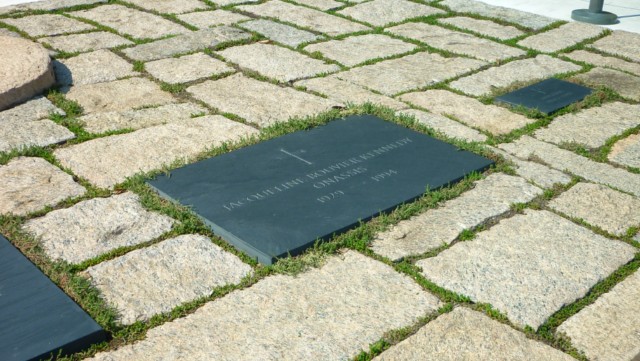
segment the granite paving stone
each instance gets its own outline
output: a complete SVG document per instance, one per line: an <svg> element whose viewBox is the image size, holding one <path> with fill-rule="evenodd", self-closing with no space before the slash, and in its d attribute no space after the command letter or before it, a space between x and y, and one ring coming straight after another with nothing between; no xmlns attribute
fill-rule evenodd
<svg viewBox="0 0 640 361"><path fill-rule="evenodd" d="M387 24L399 22L409 19L419 17L440 14L444 14L445 11L425 5L405 0L375 0L342 9L337 13L345 15L357 20L377 26L383 26Z"/></svg>
<svg viewBox="0 0 640 361"><path fill-rule="evenodd" d="M640 76L640 64L626 61L616 57L609 56L605 56L595 53L583 50L576 50L572 52L562 55L574 60L589 63L601 67L613 68L631 73Z"/></svg>
<svg viewBox="0 0 640 361"><path fill-rule="evenodd" d="M19 157L11 160L5 165L0 165L0 184L4 185L0 189L0 214L26 215L32 212L40 210L47 206L53 206L68 198L82 196L85 192L85 188L73 181L72 177L42 158L28 157Z"/></svg>
<svg viewBox="0 0 640 361"><path fill-rule="evenodd" d="M128 192L105 198L95 198L81 202L69 208L52 211L43 217L28 220L22 228L36 237L49 257L54 260L62 260L76 264L104 254L120 247L132 246L155 239L170 230L175 221L169 217L156 213L147 211L141 204L137 195L133 193Z"/></svg>
<svg viewBox="0 0 640 361"><path fill-rule="evenodd" d="M92 84L76 86L62 89L65 94L67 99L78 102L83 108L85 113L116 111L120 111L137 108L177 102L171 94L161 90L159 85L145 78L128 78L130 79L117 80L112 82Z"/></svg>
<svg viewBox="0 0 640 361"><path fill-rule="evenodd" d="M475 183L474 188L436 208L406 220L401 221L387 230L376 235L371 245L372 250L376 253L389 258L395 261L410 255L418 255L451 243L458 237L463 230L473 228L492 218L499 216L509 211L512 204L517 203L525 203L544 193L541 189L528 183L523 178L497 173Z"/></svg>
<svg viewBox="0 0 640 361"><path fill-rule="evenodd" d="M334 76L328 76L326 77L316 78L298 81L293 84L296 86L300 86L323 95L338 102L343 103L361 104L369 102L388 107L395 110L406 109L408 105L389 97L375 93L363 87L341 80Z"/></svg>
<svg viewBox="0 0 640 361"><path fill-rule="evenodd" d="M77 32L94 29L92 25L57 14L44 14L40 15L35 15L14 19L9 18L3 19L1 21L15 27L33 37L60 35L61 34Z"/></svg>
<svg viewBox="0 0 640 361"><path fill-rule="evenodd" d="M250 122L265 127L278 122L283 122L293 117L305 117L314 115L342 105L341 103L296 90L286 87L280 87L276 85L246 77L241 74L237 74L215 81L208 81L190 87L186 90L196 98L221 111L238 115Z"/></svg>
<svg viewBox="0 0 640 361"><path fill-rule="evenodd" d="M206 4L198 0L126 0L126 2L148 10L152 10L161 13L180 14L200 9L207 9L208 7Z"/></svg>
<svg viewBox="0 0 640 361"><path fill-rule="evenodd" d="M571 22L554 29L528 37L518 42L518 45L543 52L552 53L577 44L591 38L597 37L603 33L605 29L599 26L578 22Z"/></svg>
<svg viewBox="0 0 640 361"><path fill-rule="evenodd" d="M548 211L525 210L522 214L503 220L488 230L481 232L471 241L458 243L434 257L419 261L415 264L423 269L422 273L426 278L447 289L468 296L475 302L486 302L505 314L517 326L529 325L535 330L550 316L562 307L582 297L597 283L634 257L635 248L625 243L605 238Z"/></svg>
<svg viewBox="0 0 640 361"><path fill-rule="evenodd" d="M70 15L91 20L100 24L114 29L120 33L141 39L156 38L188 32L189 30L182 26L156 15L119 5L104 5L92 9L79 11L70 13Z"/></svg>
<svg viewBox="0 0 640 361"><path fill-rule="evenodd" d="M116 111L90 114L79 117L78 119L83 125L85 130L91 133L100 133L124 129L131 129L135 130L168 123L181 121L185 119L190 119L195 115L199 115L207 113L207 109L199 105L191 103L181 103L177 104L169 104L153 108L147 108L136 110Z"/></svg>
<svg viewBox="0 0 640 361"><path fill-rule="evenodd" d="M342 40L334 40L308 45L303 49L309 53L320 52L325 57L336 61L347 66L353 66L364 62L368 60L387 57L404 53L414 50L417 46L406 42L383 35L377 34L368 34L357 36L349 37Z"/></svg>
<svg viewBox="0 0 640 361"><path fill-rule="evenodd" d="M640 175L631 173L619 168L614 167L608 164L596 162L572 152L528 136L524 136L512 143L504 143L499 145L500 148L522 159L528 159L532 157L542 159L544 163L556 169L569 172L593 182L598 183L605 184L640 197Z"/></svg>
<svg viewBox="0 0 640 361"><path fill-rule="evenodd" d="M226 296L208 303L184 318L148 330L145 340L122 347L115 351L99 353L91 360L150 360L155 359L176 360L187 353L192 359L239 360L249 355L258 360L304 359L309 360L342 360L351 359L380 339L386 331L411 325L421 317L436 310L440 303L435 297L425 292L410 278L395 271L389 266L352 251L330 258L322 268L310 270L296 277L283 275L267 277L249 288L232 292Z"/></svg>
<svg viewBox="0 0 640 361"><path fill-rule="evenodd" d="M345 19L316 10L283 2L278 0L274 0L257 5L248 5L235 7L237 9L251 13L258 16L275 18L282 21L290 23L332 36L340 35L355 32L369 30L368 27Z"/></svg>
<svg viewBox="0 0 640 361"><path fill-rule="evenodd" d="M398 93L435 84L480 68L487 63L483 61L472 59L455 57L445 58L438 54L422 52L396 59L387 60L374 64L355 68L336 74L339 78L371 89L387 95L394 95Z"/></svg>
<svg viewBox="0 0 640 361"><path fill-rule="evenodd" d="M171 311L176 306L211 294L212 290L218 287L239 283L244 277L252 273L251 267L243 263L239 258L216 245L207 237L200 235L181 235L143 249L135 250L125 255L88 268L85 273L95 287L99 289L107 302L116 308L123 324L131 324L137 321L147 320L154 315Z"/></svg>
<svg viewBox="0 0 640 361"><path fill-rule="evenodd" d="M457 0L444 0L438 4L446 6L452 10L458 12L481 15L487 17L499 19L536 30L541 29L552 24L558 20L552 18L504 7L490 5L479 1Z"/></svg>
<svg viewBox="0 0 640 361"><path fill-rule="evenodd" d="M134 60L145 61L155 60L169 57L183 53L187 53L207 48L211 48L229 42L239 41L250 38L250 34L239 29L228 26L219 26L211 28L205 29L177 36L172 38L160 40L154 42L138 45L134 47L122 50L124 54Z"/></svg>
<svg viewBox="0 0 640 361"><path fill-rule="evenodd" d="M40 1L25 3L20 3L13 5L0 8L0 14L3 14L13 12L33 10L42 10L46 11L55 10L77 6L82 5L89 5L96 4L105 3L109 0L48 0L46 1Z"/></svg>
<svg viewBox="0 0 640 361"><path fill-rule="evenodd" d="M576 143L591 148L597 148L603 146L609 138L621 134L626 130L640 125L640 105L613 102L605 104L599 107L590 108L576 113L571 113L563 115L554 119L548 127L537 130L534 134L536 138L549 142L557 144L568 143Z"/></svg>
<svg viewBox="0 0 640 361"><path fill-rule="evenodd" d="M221 145L225 142L234 142L257 133L253 128L227 119L221 116L215 115L195 118L147 128L125 134L96 139L57 150L53 153L63 166L69 168L77 175L85 178L94 185L104 188L109 188L138 173L152 171L177 161L190 161L199 154L211 148Z"/></svg>
<svg viewBox="0 0 640 361"><path fill-rule="evenodd" d="M203 53L196 53L177 58L170 58L153 61L145 64L145 70L154 77L164 82L172 84L183 83L225 73L234 72L236 70L223 62Z"/></svg>
<svg viewBox="0 0 640 361"><path fill-rule="evenodd" d="M108 48L112 48L124 45L133 45L133 42L118 35L107 32L100 31L88 33L49 37L40 38L38 41L49 46L54 49L70 53L83 52Z"/></svg>
<svg viewBox="0 0 640 361"><path fill-rule="evenodd" d="M483 142L487 140L487 136L474 129L466 126L461 123L438 114L430 113L414 109L410 109L408 110L402 110L396 114L399 114L414 117L418 123L420 123L436 131L441 133L450 138L459 139L471 142Z"/></svg>
<svg viewBox="0 0 640 361"><path fill-rule="evenodd" d="M597 41L592 44L592 47L598 50L614 55L624 56L635 62L640 62L640 34L624 31L614 31L612 34Z"/></svg>
<svg viewBox="0 0 640 361"><path fill-rule="evenodd" d="M20 37L21 37L20 34L17 33L9 30L5 28L0 28L0 36Z"/></svg>
<svg viewBox="0 0 640 361"><path fill-rule="evenodd" d="M472 56L481 60L492 62L525 55L525 51L489 40L477 37L473 35L461 32L450 30L439 26L422 23L407 23L386 29L390 33L420 41L432 47L464 55Z"/></svg>
<svg viewBox="0 0 640 361"><path fill-rule="evenodd" d="M512 163L515 169L515 173L519 176L543 188L552 188L555 184L568 185L572 181L571 177L564 173L542 164L531 161L522 160L498 148L490 147L491 151L504 157L508 161Z"/></svg>
<svg viewBox="0 0 640 361"><path fill-rule="evenodd" d="M592 86L605 86L612 89L624 97L638 101L640 101L640 77L635 76L616 70L596 67L588 72L572 77Z"/></svg>
<svg viewBox="0 0 640 361"><path fill-rule="evenodd" d="M621 165L631 167L640 168L640 134L633 134L628 137L617 142L613 146L608 156L609 161Z"/></svg>
<svg viewBox="0 0 640 361"><path fill-rule="evenodd" d="M345 6L345 3L340 2L332 0L296 0L293 2L305 5L316 8L320 10L326 11L334 9Z"/></svg>
<svg viewBox="0 0 640 361"><path fill-rule="evenodd" d="M240 27L258 33L271 40L288 46L295 47L303 43L315 41L323 38L322 36L303 30L298 29L291 26L264 19L257 19L239 24Z"/></svg>
<svg viewBox="0 0 640 361"><path fill-rule="evenodd" d="M438 19L438 22L454 26L458 28L469 30L477 33L496 38L502 40L506 40L526 34L524 32L512 26L501 25L491 21L459 16L455 17Z"/></svg>
<svg viewBox="0 0 640 361"><path fill-rule="evenodd" d="M588 183L578 183L570 189L548 203L549 207L557 211L565 214L571 217L583 220L589 224L596 226L612 234L619 236L624 236L630 227L640 227L640 199L633 196L612 189L603 185Z"/></svg>
<svg viewBox="0 0 640 361"><path fill-rule="evenodd" d="M212 11L206 11L183 14L176 16L181 20L200 29L221 25L230 25L246 20L250 20L249 17L229 11L223 10L216 10Z"/></svg>
<svg viewBox="0 0 640 361"><path fill-rule="evenodd" d="M46 97L40 96L32 99L26 102L3 111L0 111L0 123L7 121L27 122L46 118L53 114L56 114L64 116L65 112L54 105Z"/></svg>
<svg viewBox="0 0 640 361"><path fill-rule="evenodd" d="M544 55L539 55L534 58L513 61L503 65L487 69L480 72L457 80L451 83L451 87L468 94L476 96L489 95L493 91L508 87L514 84L525 82L530 82L551 77L556 74L576 71L581 70L581 66Z"/></svg>
<svg viewBox="0 0 640 361"><path fill-rule="evenodd" d="M568 319L558 327L557 332L565 334L571 338L572 345L585 354L590 360L634 360L640 352L640 315L637 311L639 306L640 273L637 271L618 284L610 291L601 296L593 303Z"/></svg>
<svg viewBox="0 0 640 361"><path fill-rule="evenodd" d="M391 347L374 359L375 361L408 360L523 360L539 361L573 361L572 357L543 343L527 338L524 334L481 313L462 307L458 307L430 322L408 338Z"/></svg>
<svg viewBox="0 0 640 361"><path fill-rule="evenodd" d="M83 54L67 59L55 60L53 63L57 83L61 85L82 85L107 82L127 77L141 75L137 72L133 71L133 66L127 61L108 50L104 49L92 52Z"/></svg>
<svg viewBox="0 0 640 361"><path fill-rule="evenodd" d="M486 105L475 99L460 95L444 90L429 90L422 92L406 93L399 97L399 99L438 114L451 116L466 124L489 132L495 134L505 134L517 129L521 128L535 121L524 116L512 112L504 108L493 105Z"/></svg>
<svg viewBox="0 0 640 361"><path fill-rule="evenodd" d="M209 0L214 4L222 7L223 6L233 5L237 4L246 3L251 3L260 2L260 0Z"/></svg>

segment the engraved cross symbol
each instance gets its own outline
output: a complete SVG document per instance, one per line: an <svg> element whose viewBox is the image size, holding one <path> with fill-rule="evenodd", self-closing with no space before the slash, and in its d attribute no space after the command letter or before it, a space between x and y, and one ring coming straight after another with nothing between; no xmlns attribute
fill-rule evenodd
<svg viewBox="0 0 640 361"><path fill-rule="evenodd" d="M280 151L303 162L309 165L312 165L312 163L296 155L289 152L282 148L281 147Z"/></svg>

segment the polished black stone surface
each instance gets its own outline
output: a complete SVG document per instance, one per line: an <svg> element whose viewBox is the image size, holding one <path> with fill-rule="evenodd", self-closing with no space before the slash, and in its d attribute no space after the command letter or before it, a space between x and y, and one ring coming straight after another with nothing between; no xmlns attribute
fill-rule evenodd
<svg viewBox="0 0 640 361"><path fill-rule="evenodd" d="M553 78L551 78L540 82L503 95L496 98L496 101L516 106L520 105L532 109L536 109L546 114L550 114L567 106L583 99L591 93L591 89L580 85Z"/></svg>
<svg viewBox="0 0 640 361"><path fill-rule="evenodd" d="M48 359L52 353L57 355L60 350L63 355L80 351L87 348L92 344L104 341L107 336L101 327L70 298L49 279L4 237L0 234L0 361L18 361Z"/></svg>
<svg viewBox="0 0 640 361"><path fill-rule="evenodd" d="M221 237L264 264L271 264L275 259L298 254L312 246L316 240L325 240L356 226L360 220L364 221L419 197L428 189L435 189L457 182L470 172L484 170L493 163L489 160L428 136L372 116L352 116L306 131L296 132L186 166L149 182L162 196L190 207Z"/></svg>

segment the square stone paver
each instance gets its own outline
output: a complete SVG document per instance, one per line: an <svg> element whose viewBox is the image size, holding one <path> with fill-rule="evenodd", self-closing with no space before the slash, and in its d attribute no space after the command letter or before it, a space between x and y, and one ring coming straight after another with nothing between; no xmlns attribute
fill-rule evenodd
<svg viewBox="0 0 640 361"><path fill-rule="evenodd" d="M438 114L430 113L414 109L397 111L397 114L405 115L415 118L417 122L430 128L450 138L464 140L470 142L483 142L487 140L487 136L474 129L467 126L461 123Z"/></svg>
<svg viewBox="0 0 640 361"><path fill-rule="evenodd" d="M390 33L420 41L432 47L453 52L459 54L472 56L479 59L491 62L519 56L526 55L525 51L485 39L480 38L470 34L450 30L439 26L422 23L407 23L386 29Z"/></svg>
<svg viewBox="0 0 640 361"><path fill-rule="evenodd" d="M636 62L640 62L640 34L623 31L614 31L612 34L597 41L592 44L594 48L607 53L626 57Z"/></svg>
<svg viewBox="0 0 640 361"><path fill-rule="evenodd" d="M543 52L552 53L574 45L590 38L596 37L602 34L605 29L599 26L577 22L571 22L546 32L537 34L526 38L518 42L518 45Z"/></svg>
<svg viewBox="0 0 640 361"><path fill-rule="evenodd" d="M525 214L506 219L486 231L481 232L471 241L458 243L437 256L417 262L426 278L447 289L468 296L475 302L486 302L507 315L512 322L520 326L528 325L536 329L550 316L562 307L582 297L597 283L634 257L635 248L622 242L605 238L548 211L525 210Z"/></svg>
<svg viewBox="0 0 640 361"><path fill-rule="evenodd" d="M383 26L387 24L399 22L409 19L419 17L445 13L443 10L405 0L375 0L363 3L340 10L338 13L376 26Z"/></svg>
<svg viewBox="0 0 640 361"><path fill-rule="evenodd" d="M598 66L612 68L628 72L640 76L640 64L626 61L616 57L609 56L605 56L595 53L583 50L577 50L575 51L562 55L574 60L589 63Z"/></svg>
<svg viewBox="0 0 640 361"><path fill-rule="evenodd" d="M88 268L85 272L93 285L101 291L102 295L120 314L120 321L124 324L147 320L156 314L167 312L180 304L210 295L214 288L238 283L246 276L252 273L251 267L245 264L236 256L227 252L211 242L209 238L199 235L182 235L143 249L133 251L125 255Z"/></svg>
<svg viewBox="0 0 640 361"><path fill-rule="evenodd" d="M162 13L180 14L200 9L206 9L209 7L204 3L197 0L125 0L127 2L148 10L156 11Z"/></svg>
<svg viewBox="0 0 640 361"><path fill-rule="evenodd" d="M237 64L241 67L255 71L265 76L284 82L315 76L324 73L334 72L340 69L337 65L324 63L323 61L311 58L287 48L269 44L257 44L252 44L228 48L217 53L229 61Z"/></svg>
<svg viewBox="0 0 640 361"><path fill-rule="evenodd" d="M119 5L105 5L91 9L69 13L74 16L91 20L114 29L120 33L141 39L158 38L169 35L181 34L190 31L182 26L161 17L144 12Z"/></svg>
<svg viewBox="0 0 640 361"><path fill-rule="evenodd" d="M249 78L241 74L237 74L215 81L208 81L190 87L186 90L196 98L221 111L238 115L250 122L257 124L262 127L272 125L277 122L283 122L293 117L307 117L330 109L342 105L338 102L295 90L287 87L283 87Z"/></svg>
<svg viewBox="0 0 640 361"><path fill-rule="evenodd" d="M387 36L376 34L369 34L365 35L355 36L340 40L333 40L325 42L313 44L305 47L304 50L308 52L320 52L327 58L334 60L346 66L353 66L364 62L371 59L383 58L408 52L417 48L417 46Z"/></svg>
<svg viewBox="0 0 640 361"><path fill-rule="evenodd" d="M502 40L506 40L526 34L524 32L512 26L501 25L488 20L483 20L460 16L460 17L443 18L438 20L438 22L454 26L458 28L469 30L480 34L496 38Z"/></svg>
<svg viewBox="0 0 640 361"><path fill-rule="evenodd" d="M332 0L296 0L293 2L300 4L306 5L312 7L325 11L335 9L345 5L345 3L340 2Z"/></svg>
<svg viewBox="0 0 640 361"><path fill-rule="evenodd" d="M121 78L141 75L137 72L133 71L133 66L127 61L108 50L105 49L79 55L73 58L57 60L53 61L53 64L57 83L61 85L82 85L113 81Z"/></svg>
<svg viewBox="0 0 640 361"><path fill-rule="evenodd" d="M608 156L609 161L620 165L638 168L640 168L640 134L634 134L615 143Z"/></svg>
<svg viewBox="0 0 640 361"><path fill-rule="evenodd" d="M541 29L552 24L558 20L552 18L504 7L490 5L479 1L457 0L444 0L438 4L448 6L452 11L481 15L487 17L499 19L536 30Z"/></svg>
<svg viewBox="0 0 640 361"><path fill-rule="evenodd" d="M179 15L177 17L181 20L200 29L221 25L230 25L242 21L251 19L249 17L229 11L223 10L216 10L214 11L207 11L197 12Z"/></svg>
<svg viewBox="0 0 640 361"><path fill-rule="evenodd" d="M580 74L574 77L573 78L592 86L605 86L614 90L622 96L633 100L640 101L640 77L635 76L616 70L596 67L586 73Z"/></svg>
<svg viewBox="0 0 640 361"><path fill-rule="evenodd" d="M48 45L54 49L70 53L79 52L85 52L93 50L98 50L107 48L111 48L123 45L133 45L133 42L118 35L112 33L99 31L100 32L94 32L82 34L75 34L62 36L46 37L38 39L38 41Z"/></svg>
<svg viewBox="0 0 640 361"><path fill-rule="evenodd" d="M40 210L46 206L53 206L67 198L81 196L86 192L85 188L73 181L72 176L52 165L42 158L24 157L13 158L7 165L0 165L0 186L0 214L25 215L32 212Z"/></svg>
<svg viewBox="0 0 640 361"><path fill-rule="evenodd" d="M485 65L484 61L472 59L455 57L445 58L438 54L422 52L397 59L386 60L375 64L354 68L348 71L335 74L339 78L371 89L387 95L394 95L401 92L432 85L477 69Z"/></svg>
<svg viewBox="0 0 640 361"><path fill-rule="evenodd" d="M139 197L133 193L127 192L106 198L97 198L84 201L66 209L55 210L42 217L30 220L24 224L23 229L37 237L48 256L55 260L64 260L70 263L79 263L121 247L132 246L155 239L170 230L175 221L169 217L145 210L139 201Z"/></svg>
<svg viewBox="0 0 640 361"><path fill-rule="evenodd" d="M1 21L10 25L14 26L24 32L33 37L48 36L77 32L94 29L92 25L57 14L44 14L42 15L36 15L13 19L9 18L0 20Z"/></svg>
<svg viewBox="0 0 640 361"><path fill-rule="evenodd" d="M295 47L303 43L315 41L323 38L322 36L303 30L298 29L291 26L264 19L257 19L239 24L240 27L258 33L271 40L288 46Z"/></svg>
<svg viewBox="0 0 640 361"><path fill-rule="evenodd" d="M171 58L163 59L151 62L145 64L145 70L154 77L164 82L173 84L193 81L212 76L235 71L236 70L223 62L203 53L195 53L197 54L188 55L178 58Z"/></svg>

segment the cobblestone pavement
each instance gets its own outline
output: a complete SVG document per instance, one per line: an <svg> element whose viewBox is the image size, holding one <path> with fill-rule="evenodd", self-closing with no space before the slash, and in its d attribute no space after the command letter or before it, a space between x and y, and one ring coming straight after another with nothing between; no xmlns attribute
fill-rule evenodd
<svg viewBox="0 0 640 361"><path fill-rule="evenodd" d="M57 85L42 96L0 113L0 231L63 288L111 334L111 340L69 359L122 360L370 360L526 360L634 360L640 355L640 126L640 34L610 30L590 25L564 22L469 0L55 0L0 8L0 35L24 37L45 45L53 59ZM143 172L158 172L320 123L334 117L365 112L427 132L498 161L496 167L454 186L427 193L423 198L295 258L265 267L227 245L187 209L164 201L144 184ZM494 100L499 95L552 76L595 89L586 99L550 115L500 104Z"/></svg>

